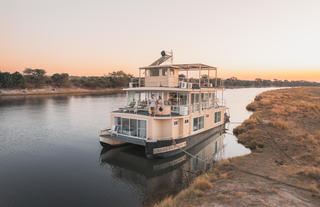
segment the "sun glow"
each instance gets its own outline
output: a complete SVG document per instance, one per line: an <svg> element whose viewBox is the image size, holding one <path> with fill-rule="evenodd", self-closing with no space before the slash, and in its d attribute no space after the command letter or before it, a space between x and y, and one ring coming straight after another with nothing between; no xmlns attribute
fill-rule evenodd
<svg viewBox="0 0 320 207"><path fill-rule="evenodd" d="M245 0L240 2L235 0L223 1L203 1L199 2L187 1L172 1L134 3L130 1L98 2L94 5L88 1L78 1L72 0L67 2L60 0L48 3L39 0L25 1L13 0L3 3L0 9L0 70L9 72L20 71L27 67L44 69L50 74L58 72L66 72L72 75L103 75L116 70L121 70L137 75L137 67L149 65L159 56L162 49L174 49L174 63L202 63L218 67L220 76L226 78L234 76L240 79L253 79L257 78L320 81L320 61L318 56L320 46L319 1L292 1L288 0L278 1L272 0L266 1Z"/></svg>

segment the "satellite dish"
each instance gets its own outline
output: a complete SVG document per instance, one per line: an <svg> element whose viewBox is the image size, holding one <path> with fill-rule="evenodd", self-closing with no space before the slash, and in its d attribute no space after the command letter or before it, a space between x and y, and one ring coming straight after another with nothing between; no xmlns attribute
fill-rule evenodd
<svg viewBox="0 0 320 207"><path fill-rule="evenodd" d="M166 52L164 50L162 51L161 52L161 56L166 56Z"/></svg>

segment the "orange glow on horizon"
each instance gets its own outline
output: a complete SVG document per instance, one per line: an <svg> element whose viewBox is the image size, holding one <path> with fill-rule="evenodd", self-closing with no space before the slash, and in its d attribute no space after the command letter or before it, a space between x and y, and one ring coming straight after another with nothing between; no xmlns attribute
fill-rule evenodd
<svg viewBox="0 0 320 207"><path fill-rule="evenodd" d="M160 51L173 49L174 55L174 63L201 63L219 67L218 75L223 78L235 77L250 80L257 78L267 79L320 81L320 61L319 57L320 39L320 4L319 0L298 1L284 0L280 1L276 0L232 0L228 1L206 0L200 2L179 0L175 1L164 0L160 2L146 1L139 3L127 0L111 1L100 1L93 4L88 1L69 0L43 1L39 0L25 1L4 1L0 8L0 71L21 72L26 68L40 68L46 70L49 75L56 73L65 73L78 76L102 76L114 71L122 70L137 76L139 67L149 65L160 56Z"/></svg>

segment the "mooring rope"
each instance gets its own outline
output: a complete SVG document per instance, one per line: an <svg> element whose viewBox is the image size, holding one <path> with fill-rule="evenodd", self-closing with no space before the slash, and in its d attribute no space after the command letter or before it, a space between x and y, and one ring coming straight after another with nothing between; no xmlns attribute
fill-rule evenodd
<svg viewBox="0 0 320 207"><path fill-rule="evenodd" d="M229 122L229 124L241 124L243 122Z"/></svg>
<svg viewBox="0 0 320 207"><path fill-rule="evenodd" d="M281 149L279 145L276 141L274 137L264 126L265 125L257 115L254 115L257 120L261 125L264 129L264 130L271 139L274 144L278 150L279 151L286 157L290 160L294 161L298 164L301 165L301 163L300 162L289 155L284 151Z"/></svg>

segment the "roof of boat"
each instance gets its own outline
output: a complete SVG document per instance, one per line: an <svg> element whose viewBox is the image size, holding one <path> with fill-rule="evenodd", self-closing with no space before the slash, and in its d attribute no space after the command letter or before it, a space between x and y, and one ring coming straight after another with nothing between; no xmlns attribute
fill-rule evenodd
<svg viewBox="0 0 320 207"><path fill-rule="evenodd" d="M122 90L127 91L169 91L186 92L195 92L199 91L203 92L208 91L214 91L221 88L204 88L196 89L186 88L182 88L164 87L134 87L132 88L125 88Z"/></svg>
<svg viewBox="0 0 320 207"><path fill-rule="evenodd" d="M144 69L161 68L173 68L178 69L182 71L202 70L217 70L217 68L212 66L207 65L199 63L194 63L196 64L180 64L162 65L158 65L148 66L140 67L140 69Z"/></svg>

